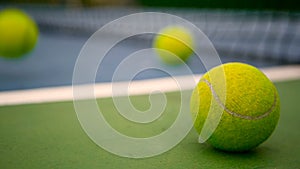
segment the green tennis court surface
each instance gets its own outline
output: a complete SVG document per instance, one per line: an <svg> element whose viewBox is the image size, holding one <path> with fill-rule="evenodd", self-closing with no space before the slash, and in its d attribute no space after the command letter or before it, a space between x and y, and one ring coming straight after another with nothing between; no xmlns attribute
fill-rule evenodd
<svg viewBox="0 0 300 169"><path fill-rule="evenodd" d="M300 80L284 82L276 83L281 99L281 117L278 126L272 136L263 144L256 149L247 153L227 153L216 150L206 144L201 144L197 143L197 135L195 130L191 130L187 137L173 149L161 155L152 158L140 159L136 159L122 158L105 151L92 142L82 129L77 119L72 102L63 102L27 105L5 106L0 107L0 169L27 168L85 168L89 169L96 168L139 168L143 169L150 168L230 168L299 168L300 164L300 134L299 129L300 109L299 105L300 95ZM165 112L159 119L151 124L144 125L131 123L121 118L113 104L111 98L97 100L102 111L103 111L108 122L112 123L113 127L129 136L144 137L155 135L164 130L171 125L175 118L180 100L178 98L179 93L167 93L168 103ZM131 98L133 103L139 110L144 110L149 107L148 96L135 96ZM185 99L186 104L189 104L189 100Z"/></svg>

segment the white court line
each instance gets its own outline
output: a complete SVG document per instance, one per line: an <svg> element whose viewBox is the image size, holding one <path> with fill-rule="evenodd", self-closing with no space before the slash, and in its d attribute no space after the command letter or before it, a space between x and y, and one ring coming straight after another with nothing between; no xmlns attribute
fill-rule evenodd
<svg viewBox="0 0 300 169"><path fill-rule="evenodd" d="M50 102L69 101L73 100L73 95L72 86L67 86L63 87L54 87L34 89L21 90L0 92L0 105L15 105L24 104L41 103ZM170 77L164 78L152 79L144 80L132 81L128 91L119 92L113 96L139 95L151 93L154 90L158 90L162 92L167 92L178 91L178 87L174 80L174 78ZM289 80L300 79L300 65L291 65L287 66L283 66L261 69L273 82L284 81ZM98 98L104 98L112 96L112 83L96 83L95 86L95 96ZM175 78L177 79L189 81L192 80L198 81L202 75L190 75L188 76L180 76ZM195 88L194 84L186 83L184 86L180 86L182 90L187 90ZM127 85L128 82L114 82L115 87ZM86 87L86 85L81 85L82 87Z"/></svg>

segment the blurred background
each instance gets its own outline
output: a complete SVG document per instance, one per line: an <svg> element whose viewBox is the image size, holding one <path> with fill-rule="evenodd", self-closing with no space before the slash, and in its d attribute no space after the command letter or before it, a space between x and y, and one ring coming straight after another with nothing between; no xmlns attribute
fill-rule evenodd
<svg viewBox="0 0 300 169"><path fill-rule="evenodd" d="M10 0L0 3L0 9L11 7L22 9L36 21L40 31L38 43L34 50L26 56L20 59L10 59L0 58L0 91L26 89L66 85L72 85L72 76L75 63L81 49L90 36L105 24L120 17L137 12L165 12L181 17L191 22L201 29L211 40L218 52L223 63L235 61L248 63L261 68L266 67L300 63L300 7L295 0L280 1L276 0L192 0L188 1L180 0L62 0L30 0L26 1L18 0ZM96 82L111 82L113 73L120 62L127 56L136 51L152 47L152 42L155 35L139 35L124 40L111 49L103 63L99 68ZM139 26L154 26L166 22L161 18L150 18L153 22L149 22L144 18L140 18L134 23L125 23L107 33L111 36L116 36L133 31ZM134 80L169 76L165 73L157 70L147 70L137 75ZM193 56L186 62L194 73L202 73L206 71L198 58ZM148 57L147 60L136 61L140 64L151 62L155 64L163 64L155 57ZM171 67L165 64L177 75L184 75L181 66ZM123 80L131 80L124 71ZM102 39L100 43L105 43L106 39Z"/></svg>
<svg viewBox="0 0 300 169"><path fill-rule="evenodd" d="M226 9L249 9L254 10L252 9L267 10L285 10L289 11L294 10L299 10L300 8L295 0L288 0L284 1L276 0L239 0L241 1L233 0L226 0L222 1L218 0L200 0L202 1L194 0L187 1L183 0L43 0L45 1L39 0L6 0L6 3L19 4L39 4L52 5L72 7L79 7L114 6L127 6L142 7L140 6L149 7L169 7L192 8L198 8L202 9L205 8L214 9L212 8L219 9L221 8Z"/></svg>

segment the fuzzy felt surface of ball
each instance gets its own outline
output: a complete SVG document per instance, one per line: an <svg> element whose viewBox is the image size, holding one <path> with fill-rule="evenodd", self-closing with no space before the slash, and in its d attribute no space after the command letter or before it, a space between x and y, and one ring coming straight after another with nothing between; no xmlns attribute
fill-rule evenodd
<svg viewBox="0 0 300 169"><path fill-rule="evenodd" d="M201 133L205 122L207 123L208 127L218 119L216 111L222 110L221 116L217 126L211 134L207 141L210 144L214 147L221 150L235 152L240 152L250 150L256 147L268 139L274 130L278 122L280 114L280 102L277 90L273 83L257 68L247 64L241 63L227 63L213 68L205 74L202 77L193 92L190 103L192 115L194 119L194 125L198 133ZM208 117L208 112L213 113Z"/></svg>

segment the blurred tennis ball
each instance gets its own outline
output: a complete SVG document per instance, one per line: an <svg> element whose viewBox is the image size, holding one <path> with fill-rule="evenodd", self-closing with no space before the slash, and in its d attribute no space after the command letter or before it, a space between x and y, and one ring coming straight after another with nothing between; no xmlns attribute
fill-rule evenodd
<svg viewBox="0 0 300 169"><path fill-rule="evenodd" d="M205 122L210 127L219 118L216 111L224 111L221 115L221 119L216 129L208 139L207 141L216 148L227 151L246 151L256 147L267 139L274 130L278 122L280 114L280 102L278 93L275 86L273 84L261 71L254 67L243 63L228 63L211 69L210 71L203 75L193 93L191 100L191 109L195 122L194 126L200 134ZM209 110L212 114L208 116ZM221 77L225 74L225 79ZM226 98L225 100L221 98Z"/></svg>
<svg viewBox="0 0 300 169"><path fill-rule="evenodd" d="M188 59L193 52L194 45L194 41L191 32L185 28L180 26L168 26L161 30L155 38L153 43L153 47L156 49L156 52L163 62L167 63L168 64L179 64Z"/></svg>
<svg viewBox="0 0 300 169"><path fill-rule="evenodd" d="M8 8L0 11L0 56L8 58L18 58L26 54L32 50L35 46L37 42L38 36L38 29L35 23L27 14L20 10Z"/></svg>

